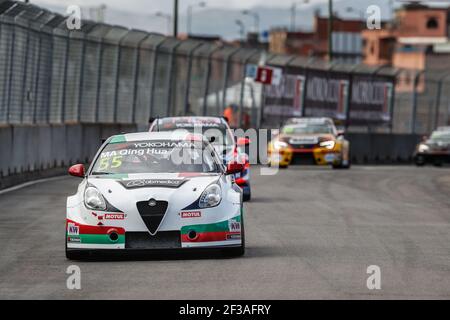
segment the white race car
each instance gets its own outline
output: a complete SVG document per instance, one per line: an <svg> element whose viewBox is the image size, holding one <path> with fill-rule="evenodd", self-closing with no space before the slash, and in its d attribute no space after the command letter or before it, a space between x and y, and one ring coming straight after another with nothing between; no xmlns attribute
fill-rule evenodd
<svg viewBox="0 0 450 320"><path fill-rule="evenodd" d="M225 167L214 149L204 137L198 135L163 132L154 133L137 133L112 136L102 145L86 173L83 165L79 164L71 167L69 173L73 176L82 177L77 193L67 198L66 245L66 255L68 259L78 259L99 253L126 252L134 253L150 250L187 251L197 249L218 249L226 254L236 256L243 255L245 250L242 191L235 182L232 175L243 170L243 164L234 162Z"/></svg>

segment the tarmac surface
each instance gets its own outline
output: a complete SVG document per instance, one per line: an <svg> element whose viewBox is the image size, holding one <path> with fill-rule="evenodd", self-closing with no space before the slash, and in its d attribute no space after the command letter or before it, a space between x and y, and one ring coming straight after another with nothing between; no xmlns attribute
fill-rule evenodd
<svg viewBox="0 0 450 320"><path fill-rule="evenodd" d="M252 178L253 200L245 205L245 220L247 251L243 258L224 258L217 256L175 258L171 256L119 261L67 261L64 254L65 214L65 202L68 195L75 193L79 179L67 177L37 184L0 195L0 239L2 246L0 257L0 299L366 299L450 299L450 168L395 166L355 166L350 170L335 170L315 167L291 167L274 176L260 176L258 167L253 168ZM66 268L75 264L81 269L81 290L68 290ZM367 268L373 264L380 268L381 289L369 290L367 286Z"/></svg>

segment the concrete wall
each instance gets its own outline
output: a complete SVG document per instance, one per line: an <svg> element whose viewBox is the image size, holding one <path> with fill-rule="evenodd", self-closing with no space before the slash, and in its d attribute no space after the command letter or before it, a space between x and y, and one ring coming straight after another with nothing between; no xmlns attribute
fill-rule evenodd
<svg viewBox="0 0 450 320"><path fill-rule="evenodd" d="M134 132L138 130L135 125L80 124L79 124L77 125L53 125L31 126L9 126L0 128L0 189L8 187L29 180L59 174L65 171L70 164L81 163L86 163L90 161L101 144L101 140L115 134L126 132Z"/></svg>
<svg viewBox="0 0 450 320"><path fill-rule="evenodd" d="M378 134L356 133L350 133L345 136L350 142L351 148L351 156L354 164L381 164L404 163L411 163L413 153L417 144L421 139L421 135L399 134Z"/></svg>

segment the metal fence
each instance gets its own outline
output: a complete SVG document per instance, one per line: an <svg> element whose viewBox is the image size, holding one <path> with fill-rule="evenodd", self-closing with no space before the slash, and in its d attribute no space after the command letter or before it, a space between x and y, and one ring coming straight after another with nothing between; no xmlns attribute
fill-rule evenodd
<svg viewBox="0 0 450 320"><path fill-rule="evenodd" d="M288 115L275 116L266 112L265 87L246 78L247 65L266 64L282 68L286 74L311 74L321 72L330 80L340 75L350 80L350 85L359 78L377 82L381 78L392 77L396 83L402 71L385 68L372 68L325 63L291 56L273 55L254 49L237 48L217 43L188 40L183 41L157 34L83 20L81 30L69 31L66 25L66 18L33 5L7 0L0 0L0 125L23 124L104 123L133 124L146 124L150 118L159 116L192 114L201 115L221 115L226 106L232 104L239 106L238 120L244 122L244 115L248 116L249 126L275 126ZM419 74L411 80L415 89L411 92L393 92L392 120L387 126L383 123L363 123L362 127L374 130L391 130L395 132L425 132L440 124L448 123L450 102L450 76L442 72L438 74ZM354 130L361 129L354 125Z"/></svg>

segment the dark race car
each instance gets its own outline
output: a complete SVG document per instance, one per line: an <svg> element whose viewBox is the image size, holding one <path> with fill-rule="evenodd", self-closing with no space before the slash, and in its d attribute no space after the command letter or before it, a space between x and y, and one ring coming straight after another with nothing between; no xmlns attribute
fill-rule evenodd
<svg viewBox="0 0 450 320"><path fill-rule="evenodd" d="M445 163L450 163L450 131L444 130L438 130L433 132L429 138L425 137L422 142L418 144L414 153L414 161L417 166L422 166L429 163L439 166Z"/></svg>

